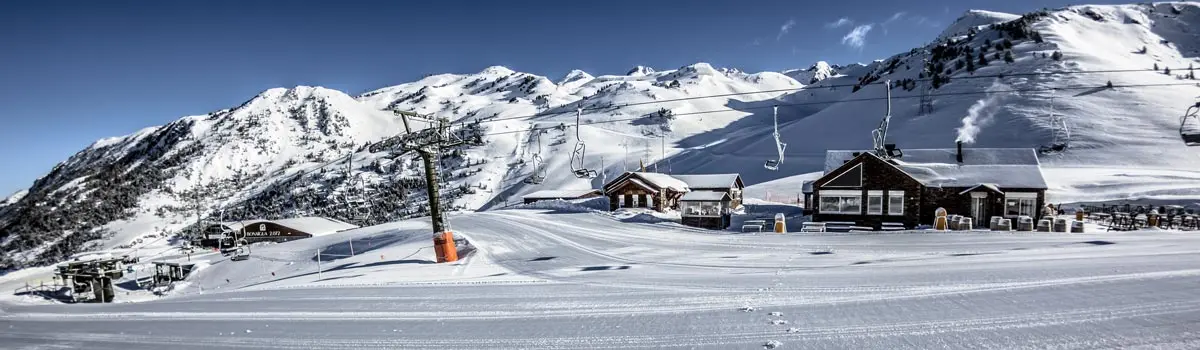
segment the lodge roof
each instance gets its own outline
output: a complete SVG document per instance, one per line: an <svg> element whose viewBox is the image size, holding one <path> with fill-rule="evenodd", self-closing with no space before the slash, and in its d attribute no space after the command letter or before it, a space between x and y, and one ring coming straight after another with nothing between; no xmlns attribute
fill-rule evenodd
<svg viewBox="0 0 1200 350"><path fill-rule="evenodd" d="M963 162L959 163L956 158L957 149L905 149L903 157L887 160L892 164L927 187L972 187L981 184L992 184L1004 188L1047 188L1035 150L1028 148L963 148ZM825 170L827 174L840 167L847 161L855 158L854 153L864 153L869 156L874 156L872 152L864 151L832 150L826 153Z"/></svg>

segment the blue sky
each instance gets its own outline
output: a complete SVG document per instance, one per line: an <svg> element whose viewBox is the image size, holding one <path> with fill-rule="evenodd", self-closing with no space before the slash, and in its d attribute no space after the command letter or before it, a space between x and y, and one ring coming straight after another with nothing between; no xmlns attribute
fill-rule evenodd
<svg viewBox="0 0 1200 350"><path fill-rule="evenodd" d="M163 1L45 1L7 2L0 6L0 156L5 168L0 174L0 197L26 187L54 165L100 138L124 135L149 126L236 105L271 87L315 84L355 94L437 73L472 73L495 64L556 79L576 68L595 74L621 74L637 64L665 70L701 61L751 72L806 67L819 59L835 63L865 62L908 50L930 40L967 9L977 8L1017 13L1066 5L1066 1L1005 0L849 1L676 1L672 0L542 1L261 1L257 0Z"/></svg>

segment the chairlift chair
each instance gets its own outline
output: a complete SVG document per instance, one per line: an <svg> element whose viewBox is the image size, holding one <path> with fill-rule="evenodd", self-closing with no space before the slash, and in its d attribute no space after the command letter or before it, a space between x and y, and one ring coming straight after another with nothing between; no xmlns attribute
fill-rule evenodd
<svg viewBox="0 0 1200 350"><path fill-rule="evenodd" d="M1197 102L1188 108L1187 112L1185 114L1181 119L1180 132L1181 137L1186 146L1193 147L1200 146L1200 117L1197 115L1200 110L1200 102Z"/></svg>
<svg viewBox="0 0 1200 350"><path fill-rule="evenodd" d="M778 106L773 106L773 123L774 127L773 136L777 147L778 157L777 159L769 160L765 160L764 167L769 170L776 171L784 159L784 154L787 144L782 142L779 132L778 125Z"/></svg>
<svg viewBox="0 0 1200 350"><path fill-rule="evenodd" d="M586 146L580 135L580 124L582 108L577 108L576 123L575 127L576 131L576 136L577 142L574 150L572 154L571 165L571 169L577 178L584 178L591 179L596 177L599 175L598 171L591 169L587 169L584 164L586 152Z"/></svg>
<svg viewBox="0 0 1200 350"><path fill-rule="evenodd" d="M534 170L532 175L522 181L526 184L541 184L545 178L544 162L540 155L541 145L540 141L541 137L541 131L537 129L535 124L536 140L536 151L533 153L532 160L534 164Z"/></svg>

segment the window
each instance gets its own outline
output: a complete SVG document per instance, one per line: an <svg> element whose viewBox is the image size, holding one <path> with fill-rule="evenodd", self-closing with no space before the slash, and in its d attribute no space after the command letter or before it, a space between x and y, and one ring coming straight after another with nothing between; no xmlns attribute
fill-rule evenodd
<svg viewBox="0 0 1200 350"><path fill-rule="evenodd" d="M882 191L868 191L867 204L867 214L872 215L883 215L883 195Z"/></svg>
<svg viewBox="0 0 1200 350"><path fill-rule="evenodd" d="M857 191L849 191L845 193L832 191L824 191L819 193L820 199L820 212L828 214L861 214L862 207L861 198L861 194L849 194L852 193L861 193Z"/></svg>
<svg viewBox="0 0 1200 350"><path fill-rule="evenodd" d="M1027 216L1034 217L1036 204L1036 193L1005 193L1005 216L1011 217L1022 216Z"/></svg>
<svg viewBox="0 0 1200 350"><path fill-rule="evenodd" d="M900 191L888 191L888 215L904 215L904 192Z"/></svg>
<svg viewBox="0 0 1200 350"><path fill-rule="evenodd" d="M682 215L687 216L698 216L715 217L723 215L721 202L711 201L681 201Z"/></svg>

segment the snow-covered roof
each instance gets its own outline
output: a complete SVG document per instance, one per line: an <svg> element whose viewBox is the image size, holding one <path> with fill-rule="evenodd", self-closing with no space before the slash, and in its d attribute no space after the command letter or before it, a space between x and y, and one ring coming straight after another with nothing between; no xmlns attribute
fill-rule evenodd
<svg viewBox="0 0 1200 350"><path fill-rule="evenodd" d="M905 149L903 157L889 161L927 187L970 187L982 184L993 184L1001 188L1047 188L1036 152L1030 148L963 148L963 163L956 162L956 149ZM833 171L854 157L853 153L861 151L832 150L827 152L825 166L826 173Z"/></svg>
<svg viewBox="0 0 1200 350"><path fill-rule="evenodd" d="M555 199L561 198L564 199L569 199L582 197L591 194L599 194L600 190L590 189L586 189L582 190L543 190L530 193L525 195L524 198Z"/></svg>
<svg viewBox="0 0 1200 350"><path fill-rule="evenodd" d="M684 194L680 199L680 201L720 201L724 199L728 198L728 193L724 192L704 191L694 191Z"/></svg>
<svg viewBox="0 0 1200 350"><path fill-rule="evenodd" d="M659 188L668 188L678 192L684 192L689 190L688 182L687 183L670 175L660 173L642 172L634 172L634 174L647 181L652 186Z"/></svg>
<svg viewBox="0 0 1200 350"><path fill-rule="evenodd" d="M670 175L673 177L687 184L690 189L706 188L729 188L735 184L739 176L738 174L697 174L695 175Z"/></svg>
<svg viewBox="0 0 1200 350"><path fill-rule="evenodd" d="M326 235L351 229L359 228L359 226L329 218L321 217L301 217L275 220L247 220L239 222L222 222L221 225L235 231L242 229L243 225L263 223L273 223L308 233L314 236Z"/></svg>

